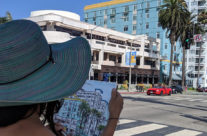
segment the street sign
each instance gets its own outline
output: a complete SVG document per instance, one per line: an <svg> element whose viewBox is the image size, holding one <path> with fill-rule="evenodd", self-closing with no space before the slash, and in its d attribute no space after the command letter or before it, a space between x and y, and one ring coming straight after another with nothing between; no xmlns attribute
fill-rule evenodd
<svg viewBox="0 0 207 136"><path fill-rule="evenodd" d="M201 34L197 34L195 35L194 36L194 42L201 42L202 40L202 35Z"/></svg>
<svg viewBox="0 0 207 136"><path fill-rule="evenodd" d="M131 65L136 65L136 52L131 52ZM126 65L130 65L130 52L127 52L126 55Z"/></svg>

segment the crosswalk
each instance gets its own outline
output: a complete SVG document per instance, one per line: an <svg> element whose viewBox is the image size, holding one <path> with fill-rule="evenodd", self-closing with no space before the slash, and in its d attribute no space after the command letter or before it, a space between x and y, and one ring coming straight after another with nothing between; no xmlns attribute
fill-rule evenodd
<svg viewBox="0 0 207 136"><path fill-rule="evenodd" d="M135 97L142 98L147 98L158 99L162 100L160 99L168 100L181 101L196 102L207 103L207 99L203 99L205 98L201 99L189 97L177 96L178 97L170 96L154 96L142 95L138 95Z"/></svg>
<svg viewBox="0 0 207 136"><path fill-rule="evenodd" d="M187 129L179 127L171 126L160 124L149 122L142 121L136 120L120 119L116 130L114 136L206 136L207 134L207 133L194 130Z"/></svg>

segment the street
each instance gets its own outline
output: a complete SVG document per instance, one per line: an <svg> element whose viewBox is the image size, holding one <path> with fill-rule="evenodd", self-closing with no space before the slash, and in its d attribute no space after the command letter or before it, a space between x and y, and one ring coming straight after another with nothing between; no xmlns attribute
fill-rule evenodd
<svg viewBox="0 0 207 136"><path fill-rule="evenodd" d="M115 133L115 136L173 136L207 136L207 102L206 95L188 95L174 94L170 96L148 96L145 94L121 94L124 98L124 108L121 115L120 119L119 124Z"/></svg>

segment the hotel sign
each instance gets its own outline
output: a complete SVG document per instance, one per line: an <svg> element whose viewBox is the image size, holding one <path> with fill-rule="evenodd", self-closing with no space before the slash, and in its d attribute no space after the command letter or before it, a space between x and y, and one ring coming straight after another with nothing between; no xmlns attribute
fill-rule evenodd
<svg viewBox="0 0 207 136"><path fill-rule="evenodd" d="M136 52L131 52L131 65L134 65L132 66L136 65ZM126 65L130 65L130 52L127 52L126 55Z"/></svg>

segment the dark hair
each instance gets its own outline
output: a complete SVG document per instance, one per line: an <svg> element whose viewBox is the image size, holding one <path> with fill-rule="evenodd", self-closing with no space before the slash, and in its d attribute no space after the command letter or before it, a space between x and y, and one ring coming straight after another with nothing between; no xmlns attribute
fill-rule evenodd
<svg viewBox="0 0 207 136"><path fill-rule="evenodd" d="M5 127L13 124L23 119L25 119L29 117L35 113L37 110L39 105L40 108L39 117L43 118L41 119L42 123L44 126L47 122L52 131L57 135L58 133L56 132L54 123L53 118L54 113L57 113L59 110L62 104L62 102L60 101L56 101L52 102L38 104L28 105L19 106L1 107L0 108L0 127Z"/></svg>

